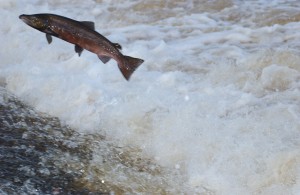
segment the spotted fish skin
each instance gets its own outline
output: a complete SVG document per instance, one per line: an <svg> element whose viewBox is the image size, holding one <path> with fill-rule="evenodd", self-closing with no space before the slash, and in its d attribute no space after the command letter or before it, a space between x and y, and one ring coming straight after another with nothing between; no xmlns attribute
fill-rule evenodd
<svg viewBox="0 0 300 195"><path fill-rule="evenodd" d="M145 60L124 55L120 51L121 45L117 43L113 43L99 33L95 31L94 23L89 21L77 21L63 16L52 14L45 13L39 14L27 15L23 14L18 17L28 25L44 33L46 33L46 37L49 44L52 42L52 36L59 38L75 45L75 52L80 56L84 49L96 54L103 63L107 63L110 59L114 59L117 63L119 68L126 80L129 80L132 74Z"/></svg>

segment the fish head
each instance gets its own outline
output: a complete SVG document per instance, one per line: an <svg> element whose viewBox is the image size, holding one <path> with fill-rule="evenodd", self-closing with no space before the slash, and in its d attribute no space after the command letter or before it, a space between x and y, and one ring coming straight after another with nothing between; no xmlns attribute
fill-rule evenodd
<svg viewBox="0 0 300 195"><path fill-rule="evenodd" d="M27 15L23 14L19 16L19 17L23 22L32 27L38 30L43 31L47 29L49 25L49 21L47 15L43 14Z"/></svg>

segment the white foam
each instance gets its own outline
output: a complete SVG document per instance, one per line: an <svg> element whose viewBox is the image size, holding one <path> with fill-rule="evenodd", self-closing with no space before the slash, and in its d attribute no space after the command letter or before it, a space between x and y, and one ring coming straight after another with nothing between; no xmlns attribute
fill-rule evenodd
<svg viewBox="0 0 300 195"><path fill-rule="evenodd" d="M285 1L275 1L271 4L261 1L246 3L228 1L224 9L213 11L217 8L207 2L207 11L198 12L193 8L201 5L188 3L175 13L168 6L175 5L161 2L161 6L148 4L143 5L143 1L117 1L120 3L86 1L78 3L71 1L46 3L42 1L29 2L23 1L2 3L0 15L6 22L0 26L1 51L0 78L5 80L7 88L37 109L56 116L80 132L101 133L122 146L132 146L143 150L143 154L165 168L180 172L187 181L182 181L188 189L197 189L201 192L210 192L218 194L297 194L300 188L299 105L300 96L299 85L299 42L300 38L298 21L268 26L270 19L266 20L262 15L265 9L278 10L283 6L286 11L296 9L291 2L284 5ZM29 13L40 12L54 12L80 20L95 20L97 30L122 45L124 54L145 59L143 65L134 73L130 82L124 80L114 60L106 64L101 63L97 56L85 51L80 58L75 54L73 46L56 38L49 46L43 34L25 25L16 17L24 11ZM171 182L166 188L175 188L187 192L175 183ZM161 12L157 13L150 6L161 7Z"/></svg>

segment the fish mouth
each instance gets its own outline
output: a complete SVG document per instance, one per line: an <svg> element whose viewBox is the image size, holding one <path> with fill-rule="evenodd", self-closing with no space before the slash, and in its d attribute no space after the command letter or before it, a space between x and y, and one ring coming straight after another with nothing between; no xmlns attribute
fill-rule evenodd
<svg viewBox="0 0 300 195"><path fill-rule="evenodd" d="M26 23L30 21L29 16L24 14L23 14L18 17L22 20L24 20L22 21Z"/></svg>
<svg viewBox="0 0 300 195"><path fill-rule="evenodd" d="M27 20L28 18L28 16L23 14L19 16L19 19L23 20Z"/></svg>
<svg viewBox="0 0 300 195"><path fill-rule="evenodd" d="M19 19L21 19L26 15L23 14L19 16Z"/></svg>
<svg viewBox="0 0 300 195"><path fill-rule="evenodd" d="M19 16L19 20L20 19L25 23L29 25L32 25L32 23L31 19L29 15L27 15L23 14Z"/></svg>

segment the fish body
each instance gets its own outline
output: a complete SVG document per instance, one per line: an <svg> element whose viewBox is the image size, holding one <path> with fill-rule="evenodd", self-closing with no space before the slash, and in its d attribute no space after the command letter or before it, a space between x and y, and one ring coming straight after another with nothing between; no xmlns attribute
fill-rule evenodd
<svg viewBox="0 0 300 195"><path fill-rule="evenodd" d="M30 26L42 32L46 33L46 37L49 44L52 42L52 36L59 38L75 45L75 51L78 53L79 57L84 49L85 49L96 54L103 63L107 63L111 58L117 61L118 66L124 77L128 80L137 67L142 64L144 60L123 55L120 51L121 47L119 43L113 43L99 33L95 31L93 22L85 21L77 21L66 17L53 14L43 14L25 15L23 14L18 17Z"/></svg>

